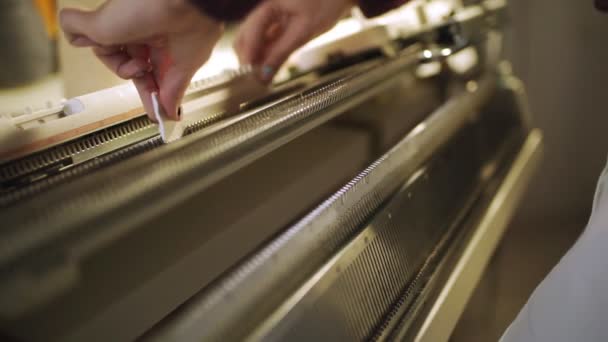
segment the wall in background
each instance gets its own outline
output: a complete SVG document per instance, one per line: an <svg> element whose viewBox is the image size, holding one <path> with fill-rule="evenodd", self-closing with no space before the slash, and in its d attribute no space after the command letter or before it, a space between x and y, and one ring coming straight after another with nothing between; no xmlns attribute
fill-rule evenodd
<svg viewBox="0 0 608 342"><path fill-rule="evenodd" d="M608 14L601 14L594 9L593 0L510 0L511 26L506 44L508 58L512 61L516 72L526 83L530 102L537 126L543 129L545 136L545 156L541 168L530 186L521 208L475 292L452 337L452 342L496 341L512 321L535 288L574 242L587 222L597 179L606 163L608 150Z"/></svg>
<svg viewBox="0 0 608 342"><path fill-rule="evenodd" d="M507 44L507 53L517 73L527 85L531 106L535 116L535 124L545 131L546 149L544 161L523 205L517 221L552 222L585 222L589 213L596 181L605 164L608 153L608 15L596 12L592 0L510 0L512 27Z"/></svg>

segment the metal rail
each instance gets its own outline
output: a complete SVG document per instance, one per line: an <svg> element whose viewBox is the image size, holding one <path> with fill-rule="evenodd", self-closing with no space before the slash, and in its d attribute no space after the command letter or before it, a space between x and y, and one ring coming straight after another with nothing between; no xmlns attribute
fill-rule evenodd
<svg viewBox="0 0 608 342"><path fill-rule="evenodd" d="M46 177L51 176L62 170L103 155L120 147L125 147L156 135L153 124L144 117L140 117L132 121L91 134L76 140L24 158L0 165L0 203L9 203L8 199L20 198L9 193L15 191L23 194L42 187L33 184ZM452 42L441 42L451 44L449 48L434 46L428 47L424 55L426 60L442 59L446 57L446 51L452 54L480 39L488 28L484 21L505 7L504 0L488 0L481 6L471 6L461 10L454 17L411 33L402 39L412 39L422 41L432 41L440 38L421 38L425 35L438 35L444 38L451 37ZM189 88L185 100L191 99L239 80L252 72L251 67L245 67L210 78L193 82ZM197 130L201 126L207 125L209 121L214 121L226 115L218 115L203 120L195 125L187 131ZM31 189L20 189L25 186ZM444 32L443 36L438 32Z"/></svg>
<svg viewBox="0 0 608 342"><path fill-rule="evenodd" d="M246 113L228 121L222 130L211 132L202 131L173 144L167 145L131 159L130 163L118 164L36 196L1 212L0 220L3 224L0 234L0 275L4 281L0 285L0 308L31 292L42 279L36 278L53 275L62 269L73 269L77 260L177 204L268 153L366 100L405 77L412 77L413 66L418 65L420 48L416 45L394 59L333 81L256 113ZM59 287L70 287L69 282L55 285ZM52 255L53 263L47 261Z"/></svg>
<svg viewBox="0 0 608 342"><path fill-rule="evenodd" d="M458 261L431 309L414 341L448 341L451 334L468 301L477 285L494 251L506 230L508 224L515 212L518 203L524 193L542 154L542 133L538 130L534 130L529 135L514 163L489 205L486 211L479 220L477 229L465 247L461 257Z"/></svg>
<svg viewBox="0 0 608 342"><path fill-rule="evenodd" d="M16 161L8 162L0 165L0 190L2 185L59 163L67 159L74 164L102 155L108 151L129 145L151 137L158 134L158 131L153 124L149 121L147 117L139 117L130 121L88 135L84 137L62 145L54 147L46 151L29 156Z"/></svg>
<svg viewBox="0 0 608 342"><path fill-rule="evenodd" d="M271 301L288 294L291 289L296 288L301 280L294 276L293 271L297 269L302 278L314 271L317 266L323 264L378 206L401 186L404 180L413 175L428 158L448 141L470 120L476 115L480 107L486 103L494 91L496 81L492 75L479 82L477 89L454 97L424 122L418 126L403 140L344 187L238 268L207 291L195 298L167 321L145 337L153 341L186 340L215 340L241 338L231 327L231 322L246 322L249 315L256 314L276 304Z"/></svg>

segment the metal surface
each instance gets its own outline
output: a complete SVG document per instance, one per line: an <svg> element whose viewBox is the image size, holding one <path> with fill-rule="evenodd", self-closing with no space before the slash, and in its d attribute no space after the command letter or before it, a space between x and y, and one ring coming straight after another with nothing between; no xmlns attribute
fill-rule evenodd
<svg viewBox="0 0 608 342"><path fill-rule="evenodd" d="M403 184L403 180L414 174L425 161L429 158L474 117L481 106L487 102L495 87L495 78L491 76L482 80L474 93L463 93L450 100L391 150L338 192L272 242L243 265L220 282L211 290L194 299L166 323L148 337L154 340L190 340L230 338L239 338L243 332L253 329L249 319L274 308L314 270L330 258L380 204ZM231 322L242 322L237 332ZM296 275L292 270L298 270ZM245 286L248 291L242 291Z"/></svg>
<svg viewBox="0 0 608 342"><path fill-rule="evenodd" d="M6 225L0 241L0 268L4 281L1 285L0 304L18 297L17 293L30 293L27 283L38 284L50 273L58 272L61 267L72 268L79 258L124 234L136 224L154 217L258 158L367 99L408 74L417 61L415 48L398 58L339 79L259 112L247 113L232 119L232 124L217 132L206 134L202 131L165 147L132 159L128 165L122 164L99 172L22 202L2 212L0 218ZM57 256L58 263L49 264L47 255ZM32 265L36 265L36 271L31 270Z"/></svg>
<svg viewBox="0 0 608 342"><path fill-rule="evenodd" d="M0 166L0 207L8 207L29 197L35 196L55 186L124 160L126 156L133 157L157 147L158 127L144 116L116 126L102 130L45 151ZM264 101L245 104L244 112L250 107L249 114L253 115L288 100L297 98L304 91L324 82L346 76L357 70L361 70L377 64L377 61L367 61L353 67L346 67L327 76L307 75L276 86ZM188 122L183 135L190 135L206 128L209 135L211 131L219 131L235 122L228 119L239 114L227 111L206 114L200 120ZM250 69L243 69L239 72L228 73L224 76L193 82L192 95L204 93L222 85L229 84L244 77L250 77Z"/></svg>
<svg viewBox="0 0 608 342"><path fill-rule="evenodd" d="M339 340L386 339L402 326L402 317L411 313L435 268L485 184L485 177L494 176L496 169L485 165L492 157L508 164L509 160L498 157L497 146L515 147L527 128L525 119L505 107L494 116L483 111L491 100L515 83L495 73L491 62L460 78L443 69L436 86L445 97L455 94L443 106L416 126L404 139L404 127L386 148L375 152L374 158L401 139L393 148L301 220L294 221L331 191L314 188L320 195L274 227L253 224L256 236L248 238L233 231L211 234L214 229L231 228L230 223L213 226L212 215L198 215L208 233L191 236L199 241L157 263L153 257L137 260L153 269L139 274L138 282L112 294L111 303L91 308L93 317L73 320L57 330L76 341L120 324L116 322L141 309L141 303L163 292L174 279L185 279L198 257L219 246L235 245L226 237L248 241L247 247L205 280L198 274L170 288L175 292L164 297L123 332L107 335L135 337L197 291L202 291L151 330L142 339L159 340L241 339L258 340L296 340L325 339ZM34 165L25 161L10 177L11 193L0 197L0 219L5 226L0 233L0 317L5 320L35 321L36 312L51 312L85 298L104 298L84 280L92 275L106 277L109 271L102 267L92 271L89 262L105 253L126 240L137 240L136 250L151 231L159 234L149 250L163 250L172 231L187 210L210 209L200 196L252 163L311 131L338 123L335 118L392 87L413 84L415 70L423 58L442 60L471 43L478 50L484 49L485 29L462 35L462 31L484 24L484 12L481 8L437 26L436 38L400 45L408 47L397 55L388 54L355 63L352 69L319 73L314 81L287 87L260 102L239 103L239 108L205 117L184 127L187 137L166 147L149 121L133 133L124 131L103 141L92 135L74 142L93 141L81 151L67 151L67 158L50 154L37 155ZM221 88L242 76L251 77L251 69L191 86L187 98L195 100L210 88ZM229 206L224 204L226 213L249 223ZM278 237L247 258L263 242L281 232ZM373 157L356 155L364 159L355 168L356 172ZM135 273L134 263L121 271ZM485 77L476 78L485 69Z"/></svg>
<svg viewBox="0 0 608 342"><path fill-rule="evenodd" d="M86 159L86 162L74 165L58 174L46 174L44 180L30 184L9 192L0 196L0 208L5 208L31 197L35 196L47 191L51 188L73 180L84 175L87 175L102 168L112 165L146 152L158 147L162 146L162 141L158 135L158 131L156 126L150 126L141 132L142 135L152 135L153 137L131 144L130 140L126 145L123 141L112 142L108 143L107 149L102 147L102 150L86 151L82 154L94 154L94 156ZM119 144L127 146L115 150L114 147ZM97 154L103 152L100 156Z"/></svg>
<svg viewBox="0 0 608 342"><path fill-rule="evenodd" d="M466 228L469 210L486 208L472 240L483 252L467 257L462 265L478 276L481 271L477 266L487 261L538 161L541 136L537 130L530 133L522 147L521 142L525 135L521 112L492 111L486 107L475 129L496 135L500 139L476 140L471 127L460 130L460 138L453 138L444 150L435 151L432 161L413 175L404 187L386 203L381 194L365 207L343 207L351 201L365 201L365 185L371 180L362 174L350 183L360 193L338 192L332 199L341 205L318 207L317 215L301 221L310 225L325 209L334 214L331 221L317 221L316 232L310 227L296 225L242 265L220 283L186 305L145 338L151 340L198 340L241 339L245 337L249 340L392 340L409 330L398 330L403 315L416 308L421 293L436 285L429 282L444 257L453 247L455 238ZM441 309L450 313L441 317L429 316L428 321L437 326L433 333L448 337L466 300L466 294L473 290L476 276L468 277L468 272L460 272L460 293L465 295L464 299L456 294L450 297L458 305L445 305ZM307 262L285 265L284 259L300 252L299 248L308 250ZM503 169L509 170L496 194L492 188L484 190L487 184L501 178L497 173ZM477 202L482 190L493 201L486 207L484 202ZM481 245L480 230L493 236L488 244ZM493 121L504 123L502 116L511 116L511 127L494 125ZM280 279L277 273L289 271L292 277ZM324 254L329 260L315 268ZM381 169L389 159L374 164ZM434 334L428 341L441 341ZM367 209L372 209L373 218L369 218ZM512 162L511 155L518 151L517 156ZM449 279L448 289L454 280ZM356 227L365 222L364 228Z"/></svg>
<svg viewBox="0 0 608 342"><path fill-rule="evenodd" d="M226 70L218 75L194 81L189 85L184 98L184 102L194 99L202 94L211 92L223 88L230 87L232 83L237 83L245 81L249 78L254 76L257 71L257 69L249 65L245 65L233 70Z"/></svg>
<svg viewBox="0 0 608 342"><path fill-rule="evenodd" d="M481 217L472 237L466 246L463 253L438 297L425 320L421 329L415 337L415 341L426 341L433 342L448 341L453 330L468 301L503 234L539 162L542 151L542 133L535 129L530 134L497 192L494 196L485 214Z"/></svg>
<svg viewBox="0 0 608 342"><path fill-rule="evenodd" d="M42 177L50 173L57 172L59 168L71 166L102 155L111 151L119 149L148 138L158 134L156 127L147 117L141 117L98 132L93 133L75 141L58 146L46 151L29 156L20 160L0 165L0 184L2 192L6 192L20 184L26 184L34 177Z"/></svg>
<svg viewBox="0 0 608 342"><path fill-rule="evenodd" d="M498 24L497 14L501 13L505 6L504 1L485 1L483 6L473 6L461 9L452 17L427 27L421 27L419 31L411 32L400 38L408 41L407 46L413 41L421 41L429 44L420 57L424 60L435 60L445 58L466 46L476 43L484 39L487 29ZM48 175L53 174L73 165L68 158L77 158L79 163L85 161L84 157L93 158L108 152L109 145L115 149L122 148L118 142L105 146L100 150L97 145L107 142L106 134L112 134L111 140L130 134L130 130L124 128L144 119L138 118L127 124L118 125L117 128L109 128L98 134L93 133L89 136L23 159L0 165L0 182L3 188L19 186L25 183L38 181ZM185 103L196 101L201 97L217 91L235 86L235 90L242 84L250 84L256 70L250 66L245 66L238 69L226 71L213 77L206 78L192 82L184 99ZM225 117L224 113L218 113L202 119L203 125L209 121L217 121L218 116ZM125 137L122 147L137 141ZM191 132L190 127L200 126L199 122L189 124L184 128ZM82 151L88 152L76 157ZM434 40L440 45L434 45Z"/></svg>
<svg viewBox="0 0 608 342"><path fill-rule="evenodd" d="M363 229L292 296L275 311L249 339L254 340L366 340L377 339L383 331L391 329L390 319L397 318L396 314L401 307L407 309L409 300L415 296L418 279L433 269L428 261L429 255L440 257L444 246L449 242L450 233L458 227L461 219L473 204L483 183L479 182L478 173L483 161L476 147L475 126L468 126L453 139L447 147L441 150L394 195L369 218Z"/></svg>
<svg viewBox="0 0 608 342"><path fill-rule="evenodd" d="M162 115L157 115L158 126L145 118L145 113L139 113L139 117L114 126L98 129L105 124L96 125L87 132L85 127L78 127L85 135L21 158L0 163L0 201L5 202L3 196L15 189L20 190L51 175L59 173L66 169L156 135L151 127L159 127L162 137L169 128L178 127L179 131L170 136L170 141L182 137L184 128L192 132L234 112L228 109L255 100L268 93L267 87L258 84L254 77L252 67L243 67L236 70L228 70L216 76L193 81L188 88L185 103L189 110L188 119L178 124ZM26 120L33 122L44 129L48 122L45 116L51 116L53 125L60 127L55 120L63 119L69 115L75 115L100 118L118 108L100 106L99 102L112 104L115 100L113 89L86 95L87 100L96 104L92 109L85 109L81 99L70 99L63 109L52 108L42 110L26 115ZM62 135L69 133L65 131L56 139L66 139ZM70 123L63 122L63 127L70 127ZM135 92L121 95L136 96ZM30 134L34 137L42 132ZM158 104L158 99L152 102ZM22 132L25 137L28 132ZM55 138L52 143L56 143Z"/></svg>

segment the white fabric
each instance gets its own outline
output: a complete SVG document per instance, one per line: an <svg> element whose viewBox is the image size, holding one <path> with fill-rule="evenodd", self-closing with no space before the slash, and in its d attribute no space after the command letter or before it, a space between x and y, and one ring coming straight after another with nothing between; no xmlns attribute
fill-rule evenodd
<svg viewBox="0 0 608 342"><path fill-rule="evenodd" d="M587 227L580 238L537 288L517 317L502 337L501 342L581 342L608 341L608 165L599 179L594 200L592 214Z"/></svg>

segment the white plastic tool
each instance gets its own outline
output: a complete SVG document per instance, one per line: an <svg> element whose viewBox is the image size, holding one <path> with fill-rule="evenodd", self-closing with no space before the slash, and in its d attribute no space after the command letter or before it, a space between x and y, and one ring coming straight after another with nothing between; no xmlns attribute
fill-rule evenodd
<svg viewBox="0 0 608 342"><path fill-rule="evenodd" d="M157 92L152 92L151 97L154 110L154 114L159 126L160 136L161 134L162 139L165 144L173 142L180 139L184 133L184 125L179 121L175 121L169 118L162 107L159 100L159 96Z"/></svg>

